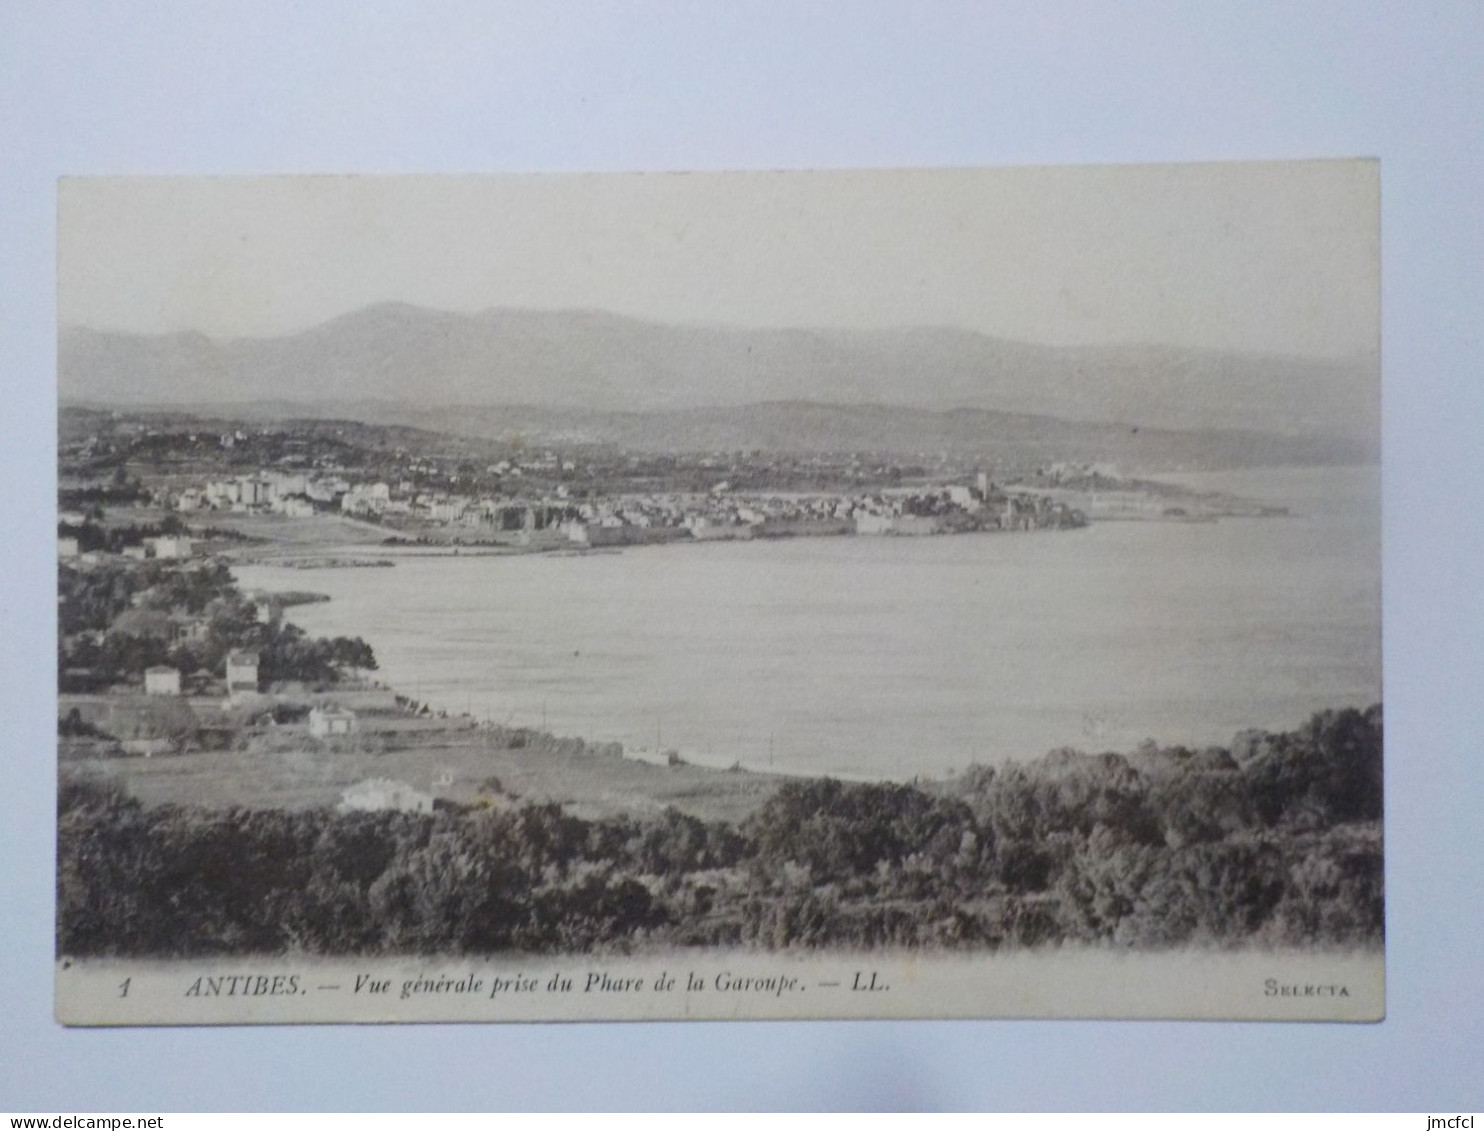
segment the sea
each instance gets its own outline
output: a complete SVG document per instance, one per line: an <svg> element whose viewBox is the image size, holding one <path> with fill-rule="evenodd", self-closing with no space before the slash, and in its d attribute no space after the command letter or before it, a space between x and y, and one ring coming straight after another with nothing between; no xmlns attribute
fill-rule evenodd
<svg viewBox="0 0 1484 1131"><path fill-rule="evenodd" d="M394 556L395 568L295 570L262 564L235 568L244 589L315 589L331 600L289 609L289 618L311 634L362 636L376 650L380 680L435 708L496 723L621 744L635 757L660 758L672 750L694 764L901 781L1037 756L1056 747L1126 752L1145 740L1196 747L1227 743L1239 729L1291 729L1319 709L1369 705L1381 698L1381 536L1379 467L1200 472L1171 479L1289 508L1290 516L1195 522L1098 522L1083 530L902 538L858 536L667 545L574 555Z"/></svg>

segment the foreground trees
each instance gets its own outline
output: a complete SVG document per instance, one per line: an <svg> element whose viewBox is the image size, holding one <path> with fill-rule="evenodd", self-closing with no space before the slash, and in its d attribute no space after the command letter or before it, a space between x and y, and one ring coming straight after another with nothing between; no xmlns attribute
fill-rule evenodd
<svg viewBox="0 0 1484 1131"><path fill-rule="evenodd" d="M497 810L444 809L431 815L145 808L113 787L65 781L59 795L58 946L66 954L196 955L304 951L330 954L564 952L665 945L998 947L1074 942L1145 948L1193 944L1344 945L1376 943L1383 932L1381 709L1320 713L1294 733L1241 735L1231 750L1144 747L1128 757L1057 751L1029 764L982 768L931 787L810 780L791 781L739 828L671 812L645 819L581 820L550 804Z"/></svg>

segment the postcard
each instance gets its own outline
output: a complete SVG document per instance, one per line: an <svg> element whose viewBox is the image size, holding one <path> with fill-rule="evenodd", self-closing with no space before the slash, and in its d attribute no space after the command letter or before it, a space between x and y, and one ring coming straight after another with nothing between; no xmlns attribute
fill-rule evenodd
<svg viewBox="0 0 1484 1131"><path fill-rule="evenodd" d="M1381 631L1379 166L1367 160L1060 168L356 177L82 177L59 184L58 789L56 1016L67 1025L966 1017L1374 1021L1384 1016Z"/></svg>

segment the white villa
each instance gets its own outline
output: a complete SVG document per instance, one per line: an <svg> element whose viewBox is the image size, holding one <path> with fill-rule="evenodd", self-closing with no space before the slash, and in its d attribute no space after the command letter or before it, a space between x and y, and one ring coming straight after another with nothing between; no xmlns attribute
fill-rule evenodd
<svg viewBox="0 0 1484 1131"><path fill-rule="evenodd" d="M356 729L356 717L353 711L335 707L315 707L309 713L309 729L312 736L319 737L327 737L352 734Z"/></svg>
<svg viewBox="0 0 1484 1131"><path fill-rule="evenodd" d="M433 799L431 795L420 791L405 783L387 779L367 779L348 788L344 791L336 809L342 812L359 811L384 811L388 810L417 813L431 813L433 809Z"/></svg>
<svg viewBox="0 0 1484 1131"><path fill-rule="evenodd" d="M181 679L179 670L168 666L157 666L146 669L144 676L144 687L146 695L161 695L178 696L181 692Z"/></svg>

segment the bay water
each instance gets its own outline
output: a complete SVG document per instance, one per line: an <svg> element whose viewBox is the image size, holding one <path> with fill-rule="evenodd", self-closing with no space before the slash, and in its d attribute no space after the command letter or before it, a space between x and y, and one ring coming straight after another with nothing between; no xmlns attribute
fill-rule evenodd
<svg viewBox="0 0 1484 1131"><path fill-rule="evenodd" d="M290 619L312 634L362 636L374 647L383 682L438 709L600 741L616 741L646 757L672 748L694 763L863 778L910 779L1072 746L1088 751L1129 750L1145 738L1194 746L1227 742L1239 728L1291 728L1320 708L1369 705L1381 698L1379 468L1324 468L1193 474L1180 481L1292 508L1290 517L1191 522L1101 522L1079 531L899 538L837 537L644 547L583 555L394 556L395 568L297 571L259 564L234 569L244 589L314 589L332 600L289 609Z"/></svg>

